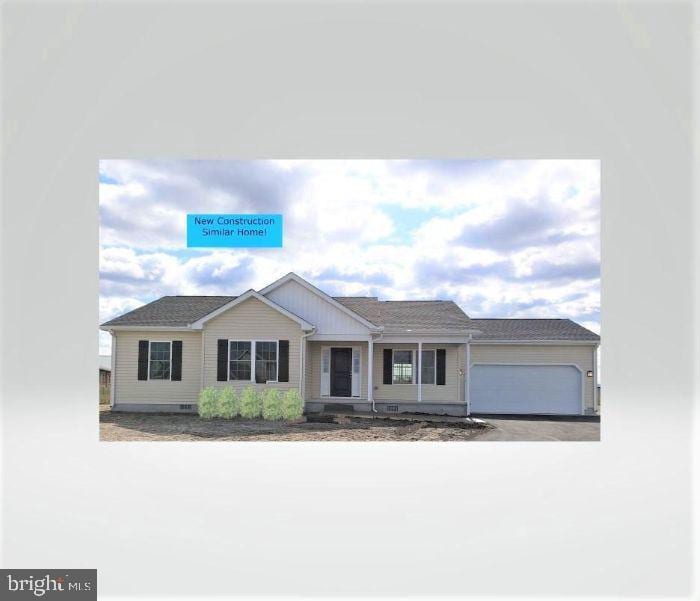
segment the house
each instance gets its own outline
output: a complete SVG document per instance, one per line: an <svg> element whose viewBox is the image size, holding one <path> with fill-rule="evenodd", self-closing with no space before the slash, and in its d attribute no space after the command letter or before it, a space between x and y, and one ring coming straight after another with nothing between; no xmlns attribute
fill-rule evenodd
<svg viewBox="0 0 700 601"><path fill-rule="evenodd" d="M197 396L203 387L272 387L282 390L296 388L301 393L307 413L336 409L388 412L413 412L458 415L479 413L538 414L591 414L597 412L596 359L600 336L567 319L470 319L452 300L382 301L375 297L332 297L292 272L258 291L250 290L239 296L166 296L100 325L112 335L113 370L111 400L114 411L196 411Z"/></svg>

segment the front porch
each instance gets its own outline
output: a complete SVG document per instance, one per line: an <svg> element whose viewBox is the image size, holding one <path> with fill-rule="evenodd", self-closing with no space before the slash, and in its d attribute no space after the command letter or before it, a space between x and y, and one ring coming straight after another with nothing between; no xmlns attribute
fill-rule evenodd
<svg viewBox="0 0 700 601"><path fill-rule="evenodd" d="M304 395L306 413L346 413L425 414L459 416L468 416L468 392L466 384L468 380L470 343L468 339L451 336L426 337L410 340L405 337L395 337L391 339L337 340L306 340L304 351Z"/></svg>

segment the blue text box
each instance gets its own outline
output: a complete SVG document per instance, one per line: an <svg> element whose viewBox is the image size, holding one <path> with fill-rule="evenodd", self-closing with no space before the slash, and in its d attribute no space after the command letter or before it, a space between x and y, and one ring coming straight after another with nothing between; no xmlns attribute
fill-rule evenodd
<svg viewBox="0 0 700 601"><path fill-rule="evenodd" d="M232 247L236 248L249 247L282 247L283 231L283 216L279 214L187 214L187 247Z"/></svg>

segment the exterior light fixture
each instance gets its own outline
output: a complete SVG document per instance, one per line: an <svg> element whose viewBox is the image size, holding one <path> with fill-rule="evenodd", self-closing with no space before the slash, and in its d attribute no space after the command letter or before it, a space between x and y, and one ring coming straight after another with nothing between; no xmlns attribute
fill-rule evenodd
<svg viewBox="0 0 700 601"><path fill-rule="evenodd" d="M588 370L587 373L587 377L593 377L593 372L592 370Z"/></svg>

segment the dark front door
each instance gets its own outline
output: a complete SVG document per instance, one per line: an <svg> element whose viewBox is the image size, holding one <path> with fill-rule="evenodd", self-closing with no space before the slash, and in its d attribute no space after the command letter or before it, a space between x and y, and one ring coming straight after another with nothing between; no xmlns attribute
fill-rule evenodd
<svg viewBox="0 0 700 601"><path fill-rule="evenodd" d="M331 361L330 390L331 396L346 397L351 397L352 359L352 349L348 348L331 348Z"/></svg>

